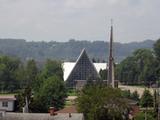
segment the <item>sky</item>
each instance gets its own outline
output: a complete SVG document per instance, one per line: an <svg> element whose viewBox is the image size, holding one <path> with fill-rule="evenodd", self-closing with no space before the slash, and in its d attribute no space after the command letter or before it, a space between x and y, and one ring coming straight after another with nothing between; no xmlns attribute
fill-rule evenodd
<svg viewBox="0 0 160 120"><path fill-rule="evenodd" d="M55 41L62 42L67 41L72 38L78 40L89 40L93 41L100 40L109 41L110 24L111 24L110 20L113 19L114 23L114 41L119 42L126 43L134 41L142 41L147 39L151 39L155 40L160 38L160 0L0 0L0 38L12 38L25 39L29 41Z"/></svg>

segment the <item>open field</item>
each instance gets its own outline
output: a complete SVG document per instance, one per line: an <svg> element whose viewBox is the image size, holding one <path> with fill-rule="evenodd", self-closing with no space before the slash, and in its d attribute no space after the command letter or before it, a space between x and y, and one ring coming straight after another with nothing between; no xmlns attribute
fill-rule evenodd
<svg viewBox="0 0 160 120"><path fill-rule="evenodd" d="M150 91L152 95L154 91L154 88L147 88L139 86L132 86L122 85L117 86L122 90L130 90L131 94L132 93L135 91L137 91L140 96L141 97L143 93L144 90L146 89Z"/></svg>

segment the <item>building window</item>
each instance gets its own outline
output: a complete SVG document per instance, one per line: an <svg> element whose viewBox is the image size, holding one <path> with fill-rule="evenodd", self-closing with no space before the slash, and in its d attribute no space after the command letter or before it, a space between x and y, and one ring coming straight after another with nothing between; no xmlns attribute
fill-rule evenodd
<svg viewBox="0 0 160 120"><path fill-rule="evenodd" d="M8 107L8 103L9 102L6 101L2 102L2 107Z"/></svg>

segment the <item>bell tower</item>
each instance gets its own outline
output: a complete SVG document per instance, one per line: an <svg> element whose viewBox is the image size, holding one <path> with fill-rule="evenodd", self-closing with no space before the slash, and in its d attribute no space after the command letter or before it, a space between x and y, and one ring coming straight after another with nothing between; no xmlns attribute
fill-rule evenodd
<svg viewBox="0 0 160 120"><path fill-rule="evenodd" d="M110 37L109 52L108 68L108 85L114 88L115 86L114 70L114 64L113 49L113 20L111 20L111 24Z"/></svg>

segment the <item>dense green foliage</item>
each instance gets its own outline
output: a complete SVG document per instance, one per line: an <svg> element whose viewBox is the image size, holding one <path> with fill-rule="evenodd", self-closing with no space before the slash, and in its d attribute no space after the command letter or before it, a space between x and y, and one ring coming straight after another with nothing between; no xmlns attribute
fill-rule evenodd
<svg viewBox="0 0 160 120"><path fill-rule="evenodd" d="M156 43L154 45L154 49L156 57L160 60L160 39L158 39Z"/></svg>
<svg viewBox="0 0 160 120"><path fill-rule="evenodd" d="M112 119L120 120L124 120L123 116L124 118L125 116L127 120L127 114L128 108L127 104L122 95L120 89L116 89L110 88L104 85L99 84L93 85L87 86L82 90L78 96L77 102L78 110L84 114L86 120L114 120Z"/></svg>
<svg viewBox="0 0 160 120"><path fill-rule="evenodd" d="M69 89L68 87L67 92L67 96L77 96L78 90L70 88L72 89Z"/></svg>
<svg viewBox="0 0 160 120"><path fill-rule="evenodd" d="M57 61L50 60L48 59L44 67L40 73L39 74L38 81L36 81L36 86L35 88L33 101L31 104L31 108L32 112L48 112L49 107L54 107L57 109L59 109L63 107L64 105L66 94L66 89L64 84L63 75L63 71L61 62Z"/></svg>
<svg viewBox="0 0 160 120"><path fill-rule="evenodd" d="M108 78L107 79L108 73L108 72L105 68L104 70L100 69L99 74L102 80L107 80Z"/></svg>
<svg viewBox="0 0 160 120"><path fill-rule="evenodd" d="M132 84L130 85L137 84L143 84L148 85L155 84L157 80L158 82L160 79L160 39L154 44L153 49L155 51L152 51L148 49L139 49L133 52L133 54L125 59L117 66L116 70L116 74L121 83L126 84Z"/></svg>
<svg viewBox="0 0 160 120"><path fill-rule="evenodd" d="M154 49L156 58L156 69L155 72L156 70L156 75L157 81L158 79L160 84L160 39L158 40L157 41L154 45Z"/></svg>
<svg viewBox="0 0 160 120"><path fill-rule="evenodd" d="M14 92L19 89L19 82L16 78L16 73L19 67L20 63L21 62L17 59L4 56L0 56L0 91L3 92Z"/></svg>
<svg viewBox="0 0 160 120"><path fill-rule="evenodd" d="M140 84L150 85L157 82L155 81L158 80L158 75L157 71L160 69L156 67L159 65L159 64L156 59L154 54L151 50L147 49L139 49L135 51L134 51L132 55L133 56L130 56L125 59L118 65L116 71L117 69L117 73L118 79L119 79L121 83L125 84L129 84L134 85L132 84L137 84L142 85Z"/></svg>
<svg viewBox="0 0 160 120"><path fill-rule="evenodd" d="M145 90L143 93L142 98L141 96L140 105L143 107L147 107L145 108L149 107L153 107L153 97L149 91L150 90Z"/></svg>
<svg viewBox="0 0 160 120"><path fill-rule="evenodd" d="M139 101L140 100L139 95L137 91L134 91L131 95L131 99L136 100L134 101Z"/></svg>
<svg viewBox="0 0 160 120"><path fill-rule="evenodd" d="M31 106L32 112L48 112L49 107L53 107L57 109L57 110L61 108L63 108L65 100L64 98L66 97L66 90L63 82L62 79L61 79L57 76L54 76L50 77L44 81L43 85L39 88L39 92L36 92L34 98L33 102Z"/></svg>
<svg viewBox="0 0 160 120"><path fill-rule="evenodd" d="M16 56L22 59L23 60L25 60L29 58L32 58L37 61L45 61L47 58L52 59L57 59L70 61L74 60L75 61L81 50L85 47L89 54L89 55L91 58L95 58L95 60L100 59L97 61L101 62L105 60L107 60L108 52L109 54L108 49L109 45L108 42L100 41L96 41L92 42L83 40L79 41L75 40L71 40L67 42L57 42L53 41L49 42L28 42L24 40L8 39L0 39L0 54L2 54L12 56ZM120 61L132 53L135 49L142 48L152 48L154 41L148 40L146 40L146 41L138 43L134 42L126 44L119 43L115 43L115 52L116 60L119 61Z"/></svg>
<svg viewBox="0 0 160 120"><path fill-rule="evenodd" d="M36 62L33 60L29 60L25 63L23 63L18 59L10 57L5 56L1 56L0 59L0 92L3 93L11 93L15 92L18 93L18 102L17 109L18 111L22 111L22 107L24 107L25 103L25 99L27 99L29 103L29 107L32 112L48 112L49 107L53 106L57 109L63 108L64 104L64 99L66 96L66 91L63 78L63 70L61 62L59 61L50 60L48 59L42 69L38 68Z"/></svg>
<svg viewBox="0 0 160 120"><path fill-rule="evenodd" d="M134 120L145 120L145 113L143 112L138 113L135 117ZM155 119L152 113L147 113L146 116L147 120L155 120Z"/></svg>
<svg viewBox="0 0 160 120"><path fill-rule="evenodd" d="M62 79L63 81L63 70L61 62L48 59L49 60L47 60L41 75L43 78L47 78L55 75L59 76L61 80Z"/></svg>
<svg viewBox="0 0 160 120"><path fill-rule="evenodd" d="M139 92L135 91L132 93L128 90L123 90L122 92L122 96L126 98L134 100L138 102L139 102L140 98L138 93Z"/></svg>

